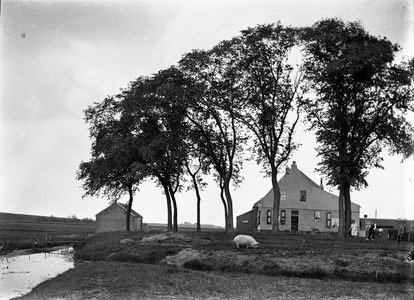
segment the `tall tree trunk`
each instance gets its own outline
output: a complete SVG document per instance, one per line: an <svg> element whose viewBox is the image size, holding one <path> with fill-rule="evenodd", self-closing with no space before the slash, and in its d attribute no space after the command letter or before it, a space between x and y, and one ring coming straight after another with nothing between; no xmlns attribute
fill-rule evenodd
<svg viewBox="0 0 414 300"><path fill-rule="evenodd" d="M271 173L272 181L272 186L274 194L273 198L273 212L272 229L272 233L276 233L274 234L280 233L279 224L279 218L280 198L280 189L277 180L277 172L278 171L273 168L272 169L272 175Z"/></svg>
<svg viewBox="0 0 414 300"><path fill-rule="evenodd" d="M228 222L228 215L227 204L224 195L224 185L220 183L220 196L222 203L224 207L225 221L225 231L228 232L229 225Z"/></svg>
<svg viewBox="0 0 414 300"><path fill-rule="evenodd" d="M133 200L133 196L132 185L128 187L129 197L128 206L127 204L126 219L126 231L130 231L130 218L132 207Z"/></svg>
<svg viewBox="0 0 414 300"><path fill-rule="evenodd" d="M339 221L338 236L341 237L345 237L346 231L347 233L348 228L344 227L346 226L345 221L345 216L344 212L345 210L344 201L345 203L344 196L344 188L342 182L339 186L340 191L339 196L338 206L339 216Z"/></svg>
<svg viewBox="0 0 414 300"><path fill-rule="evenodd" d="M175 194L171 186L171 184L168 184L169 189L172 202L174 210L173 215L173 230L174 232L178 232L178 210L176 200L175 198Z"/></svg>
<svg viewBox="0 0 414 300"><path fill-rule="evenodd" d="M168 188L168 184L167 184L164 182L162 182L163 187L167 202L167 229L168 231L172 231L172 208L170 194Z"/></svg>
<svg viewBox="0 0 414 300"><path fill-rule="evenodd" d="M193 181L193 185L196 193L197 201L197 227L196 232L200 232L201 230L201 220L200 216L201 208L201 197L200 195L198 186L196 177L195 175L191 175Z"/></svg>
<svg viewBox="0 0 414 300"><path fill-rule="evenodd" d="M228 207L227 214L227 221L228 227L226 231L229 234L234 234L233 212L233 206L232 199L230 191L230 178L226 178L224 185L225 194L227 202L227 209Z"/></svg>
<svg viewBox="0 0 414 300"><path fill-rule="evenodd" d="M344 184L344 206L345 210L344 214L345 218L345 227L346 229L350 228L352 220L352 210L350 196L350 190L351 186L350 183L346 182Z"/></svg>

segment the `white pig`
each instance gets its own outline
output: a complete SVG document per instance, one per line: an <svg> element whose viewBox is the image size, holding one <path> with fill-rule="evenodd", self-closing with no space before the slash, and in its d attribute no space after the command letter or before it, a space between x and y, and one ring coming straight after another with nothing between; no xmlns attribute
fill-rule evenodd
<svg viewBox="0 0 414 300"><path fill-rule="evenodd" d="M233 240L237 247L238 249L240 245L241 246L246 246L247 248L251 247L253 248L257 248L259 243L255 241L256 240L252 237L247 235L238 235Z"/></svg>

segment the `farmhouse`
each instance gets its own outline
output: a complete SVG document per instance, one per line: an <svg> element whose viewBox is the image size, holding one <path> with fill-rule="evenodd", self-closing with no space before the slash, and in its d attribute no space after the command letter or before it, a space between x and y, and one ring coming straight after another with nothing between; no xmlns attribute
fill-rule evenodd
<svg viewBox="0 0 414 300"><path fill-rule="evenodd" d="M126 217L127 205L116 202L111 205L97 214L96 215L96 233L100 232L121 231L126 229ZM130 219L130 231L138 231L142 230L143 217L133 210L131 210Z"/></svg>
<svg viewBox="0 0 414 300"><path fill-rule="evenodd" d="M286 167L285 175L279 180L280 194L281 192L279 219L279 227L281 231L302 232L337 232L339 223L339 212L338 214L339 197L324 190L322 183L319 185L313 181L298 169L295 160L290 168ZM237 231L243 231L257 230L260 231L267 231L272 229L273 219L273 188L265 196L254 204L252 210L245 213L237 217ZM360 206L351 202L351 218L359 225L359 220Z"/></svg>

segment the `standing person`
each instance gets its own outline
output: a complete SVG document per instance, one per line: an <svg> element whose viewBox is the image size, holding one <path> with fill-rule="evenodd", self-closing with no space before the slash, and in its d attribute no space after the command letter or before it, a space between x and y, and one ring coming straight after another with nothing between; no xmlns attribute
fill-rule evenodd
<svg viewBox="0 0 414 300"><path fill-rule="evenodd" d="M401 242L404 235L404 227L400 221L398 228L397 236L397 240L398 244Z"/></svg>
<svg viewBox="0 0 414 300"><path fill-rule="evenodd" d="M353 238L354 240L357 235L357 226L354 220L352 220L352 223L350 229L350 233L352 238Z"/></svg>
<svg viewBox="0 0 414 300"><path fill-rule="evenodd" d="M376 226L376 223L374 222L372 222L369 229L369 234L367 239L365 240L369 240L371 238L372 241L374 238Z"/></svg>

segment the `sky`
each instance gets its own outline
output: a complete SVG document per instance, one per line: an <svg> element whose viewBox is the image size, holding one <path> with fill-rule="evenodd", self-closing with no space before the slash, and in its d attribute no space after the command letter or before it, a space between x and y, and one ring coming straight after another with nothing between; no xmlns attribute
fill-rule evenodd
<svg viewBox="0 0 414 300"><path fill-rule="evenodd" d="M2 0L1 5L0 145L0 211L5 212L64 217L75 215L79 218L94 218L96 214L108 206L107 198L83 197L82 182L76 180L76 172L81 162L90 160L91 143L88 126L84 121L84 110L93 103L100 102L107 96L116 94L141 75L150 75L177 63L183 55L194 49L209 49L221 41L238 35L240 31L257 25L280 22L284 25L308 26L324 18L337 17L347 21L360 21L371 35L385 37L403 48L396 58L397 62L414 55L414 2L407 0L334 1L284 0L277 1L255 0L187 0L75 1L40 1ZM369 187L351 194L352 201L361 206L361 217L396 218L414 219L414 157L402 162L400 157L389 156L384 149L384 170L372 169L367 178ZM244 163L242 174L246 180L232 192L234 204L234 217L250 210L255 202L261 199L271 188L270 178L265 178L253 160ZM144 217L144 223L167 223L166 198L153 181L142 184L132 207ZM318 184L322 175L314 171L318 162L313 133L305 131L305 125L300 124L295 139L303 145L290 159L289 165L296 161L298 168ZM208 178L209 186L202 192L201 223L224 226L224 212L217 186ZM177 195L178 209L178 222L196 222L196 204L194 191ZM414 118L412 114L407 117L414 125ZM338 195L337 188L327 189ZM126 196L119 201L127 202Z"/></svg>

